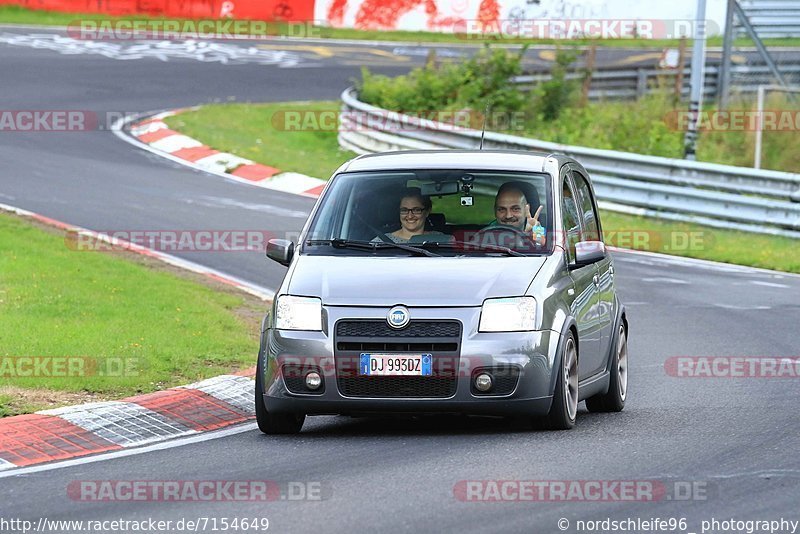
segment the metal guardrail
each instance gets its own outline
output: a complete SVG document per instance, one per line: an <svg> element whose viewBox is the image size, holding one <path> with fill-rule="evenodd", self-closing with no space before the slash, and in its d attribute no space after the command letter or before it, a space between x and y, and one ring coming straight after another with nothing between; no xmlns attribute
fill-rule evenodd
<svg viewBox="0 0 800 534"><path fill-rule="evenodd" d="M486 131L484 145L488 149L507 149L566 154L576 158L591 173L598 198L604 208L674 220L690 221L723 228L800 238L800 174L762 170L566 145ZM338 137L340 146L360 154L397 150L450 148L473 149L478 147L481 135L479 131L402 115L369 105L358 100L355 89L351 87L342 93L342 115Z"/></svg>
<svg viewBox="0 0 800 534"><path fill-rule="evenodd" d="M636 68L627 69L599 70L593 71L588 96L590 100L615 99L631 99L638 98L660 87L672 89L678 69ZM731 84L734 91L742 93L756 93L759 85L775 84L775 78L765 64L755 64L753 65L736 65L731 68ZM717 96L719 84L719 68L715 66L705 66L704 97L713 99ZM530 90L538 84L550 79L550 74L543 72L517 76L511 80L523 90ZM782 64L779 69L790 84L800 84L800 64ZM688 97L690 90L691 70L687 66L684 70L683 83L681 89L682 95ZM572 80L583 80L583 73L568 72L566 78Z"/></svg>
<svg viewBox="0 0 800 534"><path fill-rule="evenodd" d="M759 36L764 38L800 37L800 0L740 0L740 4ZM740 35L746 35L737 19L736 26Z"/></svg>

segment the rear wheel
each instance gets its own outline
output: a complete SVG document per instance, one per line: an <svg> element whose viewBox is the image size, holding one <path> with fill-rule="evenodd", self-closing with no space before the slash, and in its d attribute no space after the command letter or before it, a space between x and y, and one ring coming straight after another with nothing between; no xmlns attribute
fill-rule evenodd
<svg viewBox="0 0 800 534"><path fill-rule="evenodd" d="M304 414L285 413L281 414L269 413L266 409L263 398L263 378L262 359L259 354L259 361L257 367L255 386L255 406L256 418L259 429L265 434L294 434L299 433L303 425L305 418Z"/></svg>
<svg viewBox="0 0 800 534"><path fill-rule="evenodd" d="M550 412L541 422L545 428L556 430L564 430L574 428L576 419L578 400L578 352L574 334L570 331L564 344L561 356L561 367L558 374Z"/></svg>
<svg viewBox="0 0 800 534"><path fill-rule="evenodd" d="M628 365L627 336L624 324L621 323L618 330L617 337L617 341L611 367L611 373L608 392L601 395L596 395L586 400L587 409L591 412L620 412L624 407L627 396L628 376Z"/></svg>

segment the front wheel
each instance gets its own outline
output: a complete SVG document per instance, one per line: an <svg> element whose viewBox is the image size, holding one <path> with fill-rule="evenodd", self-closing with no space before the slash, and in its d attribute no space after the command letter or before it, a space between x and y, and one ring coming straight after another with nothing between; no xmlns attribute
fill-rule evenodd
<svg viewBox="0 0 800 534"><path fill-rule="evenodd" d="M623 410L627 396L628 376L628 363L627 336L624 324L620 324L618 331L617 341L615 353L612 361L610 381L608 392L604 394L594 396L586 400L587 409L591 412L618 412Z"/></svg>
<svg viewBox="0 0 800 534"><path fill-rule="evenodd" d="M578 352L574 334L570 331L564 344L561 356L561 366L558 373L553 399L550 411L541 423L548 429L559 430L566 430L575 427L578 401Z"/></svg>
<svg viewBox="0 0 800 534"><path fill-rule="evenodd" d="M268 412L264 404L263 393L263 378L262 359L259 354L259 360L257 367L255 385L255 408L257 424L261 432L271 435L282 434L294 434L299 433L304 423L305 415L290 413L276 414Z"/></svg>

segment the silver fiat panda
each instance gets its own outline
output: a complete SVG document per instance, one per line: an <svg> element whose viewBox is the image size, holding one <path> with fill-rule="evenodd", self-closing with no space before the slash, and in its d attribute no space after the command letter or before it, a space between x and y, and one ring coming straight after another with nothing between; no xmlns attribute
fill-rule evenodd
<svg viewBox="0 0 800 534"><path fill-rule="evenodd" d="M588 411L622 411L628 394L627 315L615 291L613 261L602 240L602 227L591 182L583 166L567 156L508 151L397 151L358 157L342 165L333 175L306 222L297 244L276 238L268 242L267 256L289 268L263 323L255 389L255 406L259 428L267 434L299 433L307 415L328 414L361 415L384 413L449 413L523 417L537 427L568 429L575 425L578 402L585 400Z"/></svg>

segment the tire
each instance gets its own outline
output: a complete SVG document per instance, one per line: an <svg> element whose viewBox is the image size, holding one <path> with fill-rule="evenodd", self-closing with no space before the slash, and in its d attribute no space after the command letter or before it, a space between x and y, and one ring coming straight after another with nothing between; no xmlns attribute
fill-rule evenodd
<svg viewBox="0 0 800 534"><path fill-rule="evenodd" d="M560 359L561 363L558 374L550 412L540 423L544 428L554 430L568 430L575 426L578 401L578 351L574 335L571 330L564 343Z"/></svg>
<svg viewBox="0 0 800 534"><path fill-rule="evenodd" d="M628 374L627 333L624 324L621 323L617 332L617 336L614 354L612 359L611 372L608 392L604 394L596 395L586 400L586 405L588 410L595 413L612 412L618 412L623 410L627 396Z"/></svg>
<svg viewBox="0 0 800 534"><path fill-rule="evenodd" d="M280 414L271 414L266 409L263 398L263 379L262 358L260 354L257 366L255 385L255 408L257 424L261 432L268 435L287 434L295 434L299 433L303 425L305 418L305 414L284 413Z"/></svg>

